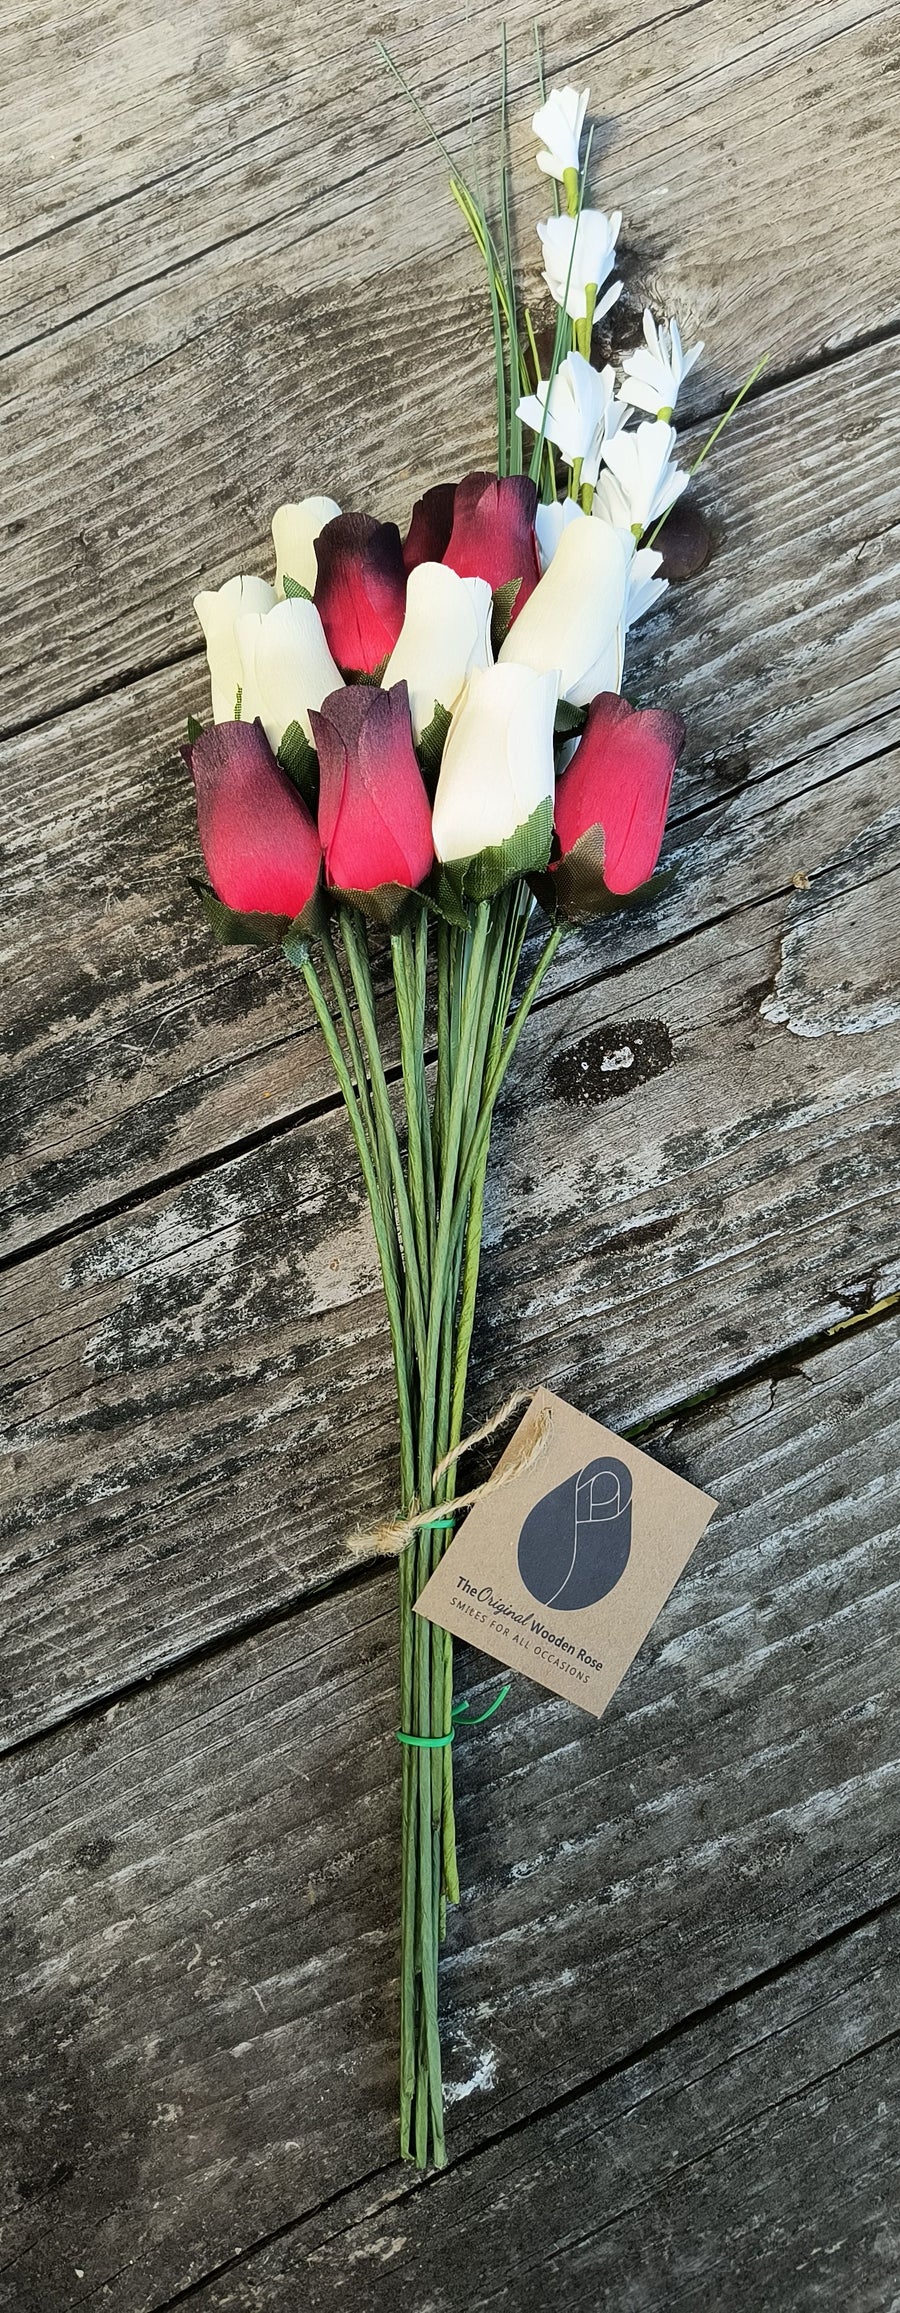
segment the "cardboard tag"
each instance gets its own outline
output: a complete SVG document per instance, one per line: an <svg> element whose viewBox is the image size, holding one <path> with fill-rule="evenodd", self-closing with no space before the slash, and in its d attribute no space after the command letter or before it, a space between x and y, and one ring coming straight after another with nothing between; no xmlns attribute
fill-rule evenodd
<svg viewBox="0 0 900 2313"><path fill-rule="evenodd" d="M416 1603L416 1612L595 1715L602 1715L717 1508L716 1502L547 1390L540 1390L497 1466L497 1474L520 1458L549 1411L548 1435L531 1465L482 1498L468 1514Z"/></svg>

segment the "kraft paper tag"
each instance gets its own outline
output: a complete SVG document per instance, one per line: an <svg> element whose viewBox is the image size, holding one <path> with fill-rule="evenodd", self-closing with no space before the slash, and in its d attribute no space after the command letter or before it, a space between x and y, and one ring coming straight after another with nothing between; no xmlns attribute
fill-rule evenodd
<svg viewBox="0 0 900 2313"><path fill-rule="evenodd" d="M605 1710L712 1517L717 1502L550 1392L540 1390L497 1466L495 1477L521 1457L547 1410L550 1417L545 1443L530 1466L481 1498L468 1514L416 1603L416 1612L597 1716Z"/></svg>

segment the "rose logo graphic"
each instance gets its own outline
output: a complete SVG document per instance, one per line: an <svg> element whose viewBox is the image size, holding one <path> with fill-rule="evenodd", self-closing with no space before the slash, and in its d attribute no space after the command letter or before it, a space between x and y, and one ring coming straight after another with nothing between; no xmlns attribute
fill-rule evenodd
<svg viewBox="0 0 900 2313"><path fill-rule="evenodd" d="M593 1460L544 1496L531 1510L520 1532L517 1556L519 1574L530 1594L544 1605L570 1612L587 1607L607 1596L621 1578L630 1556L632 1479L628 1467L616 1457L606 1456Z"/></svg>

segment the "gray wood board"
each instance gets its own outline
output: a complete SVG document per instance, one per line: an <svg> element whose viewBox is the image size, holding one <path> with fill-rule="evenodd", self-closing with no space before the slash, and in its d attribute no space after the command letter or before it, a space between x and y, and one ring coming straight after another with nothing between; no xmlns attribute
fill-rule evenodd
<svg viewBox="0 0 900 2313"><path fill-rule="evenodd" d="M896 1290L900 1002L896 974L900 879L887 814L873 839L882 766L863 765L797 801L785 861L832 859L808 888L737 908L718 922L535 1013L495 1131L472 1414L489 1414L515 1384L544 1381L615 1425L644 1420ZM396 1484L393 1385L368 1212L350 1162L346 1121L336 1109L37 1256L2 1280L3 1388L7 1410L2 1703L6 1736L21 1734L240 1621L274 1609L343 1567L347 1529L391 1508Z"/></svg>
<svg viewBox="0 0 900 2313"><path fill-rule="evenodd" d="M501 2138L446 2178L406 2192L374 2180L190 2297L200 2313L320 2313L352 2299L354 2313L393 2313L399 2303L416 2312L531 2313L609 2305L621 2313L698 2313L740 2306L743 2313L883 2313L896 2302L900 2233L894 2182L900 2150L897 2010L900 1991L900 1922L896 1906L765 1986L725 2005L557 2112Z"/></svg>
<svg viewBox="0 0 900 2313"><path fill-rule="evenodd" d="M34 24L18 12L7 30L5 83L16 99L2 175L12 229L6 270L4 455L8 531L0 636L4 667L3 728L13 728L195 646L190 599L198 584L264 554L272 505L316 487L399 516L436 469L451 475L490 456L490 329L477 260L446 188L444 164L376 59L370 21L345 4L327 22L306 4L289 16L272 0L249 16L239 0L148 21L146 11L89 0L72 39L61 0ZM566 3L553 9L547 63L591 80L600 122L594 192L626 212L631 329L647 296L703 332L709 347L692 406L715 406L767 348L776 370L810 364L897 324L893 109L896 36L891 6L815 0L787 14L771 0L714 0L611 27L607 8ZM466 158L468 103L492 116L477 138L480 166L494 165L500 14L493 8L422 17L407 1L385 29L458 156ZM534 221L548 210L548 188L533 166L534 41L530 3L509 0L519 242L529 295L540 292ZM827 501L839 527L838 426L829 433ZM804 479L802 532L814 512Z"/></svg>
<svg viewBox="0 0 900 2313"><path fill-rule="evenodd" d="M8 1763L2 1800L7 1871L4 2302L25 2313L55 2313L81 2301L139 2313L365 2178L369 2207L406 2191L410 2178L394 2160L397 1827L395 1577L385 1571L39 1742ZM454 2159L640 2055L653 2040L897 1895L898 1510L899 1322L886 1318L660 1432L651 1450L721 1499L719 1512L602 1723L518 1680L490 1732L457 1747L462 1900L452 1919L441 1988ZM807 2186L822 2208L822 2243L807 2213L798 2255L838 2237L826 2151L828 2128L846 2131L847 2237L880 2205L895 2086L873 2056L885 2012L878 1974L850 1951L846 1968L834 1960L701 2036L545 2127L559 2152L562 2201L556 2237L569 2304L593 2254L589 2215L582 2263L566 2265L572 2168L590 2156L602 2195L603 2145L578 2155L579 2136L617 2128L609 2219L625 2256L658 2160L671 2166L651 2204L631 2302L643 2309L671 2219L673 2302L688 2306L688 2211L702 2232L696 2302L730 2209L739 2270L784 2273L785 2234L740 2227L740 2175L770 2194L779 2151L786 2227ZM336 2284L340 2212L317 2228L319 2304ZM474 2226L478 2170L429 2199ZM840 2057L858 2057L831 2121L815 2084ZM347 2286L376 2289L372 2229L362 2225ZM495 1678L485 1658L460 1650L460 1686L486 1700ZM698 2130L708 2168L680 2179L677 2147ZM484 2209L502 2196L502 2151L484 2167ZM519 2139L526 2184L540 2162L540 2132ZM835 2304L827 2272L819 2299L801 2278L797 2305ZM424 2202L410 2217L410 2252L432 2224ZM404 2218L388 2209L379 2236L397 2240ZM291 2304L274 2265L272 2304Z"/></svg>
<svg viewBox="0 0 900 2313"><path fill-rule="evenodd" d="M7 795L7 851L0 875L8 990L3 1015L10 1060L5 1163L0 1183L7 1248L65 1225L331 1096L331 1076L310 1033L294 977L251 952L216 950L185 878L200 867L188 778L172 751L187 709L206 704L201 662L141 682L5 746L0 769ZM630 651L628 685L635 696L683 708L690 731L665 858L681 868L671 891L651 909L596 928L561 960L553 983L561 988L674 938L742 898L780 890L796 870L813 872L831 856L813 807L802 822L801 792L871 753L873 842L898 797L897 761L884 752L896 737L900 681L900 448L893 348L874 349L841 363L824 395L817 377L777 391L743 413L723 442L707 494L721 542L712 565L693 585L673 590ZM828 471L842 435L840 496L816 502L809 473ZM780 849L774 804L788 803ZM830 841L841 841L832 809L824 806Z"/></svg>

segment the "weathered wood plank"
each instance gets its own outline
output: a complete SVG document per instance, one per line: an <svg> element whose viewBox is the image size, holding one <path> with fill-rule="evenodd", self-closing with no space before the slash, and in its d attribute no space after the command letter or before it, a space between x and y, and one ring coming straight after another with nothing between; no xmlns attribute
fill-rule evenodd
<svg viewBox="0 0 900 2313"><path fill-rule="evenodd" d="M197 859L189 785L171 747L188 707L205 704L201 663L159 675L5 746L0 773L8 800L8 840L0 881L8 991L8 1138L0 1194L7 1249L84 1215L329 1096L331 1082L309 1034L293 977L255 955L215 951L184 878ZM709 571L673 593L634 643L628 682L637 694L681 706L689 719L688 753L676 787L676 823L710 805L707 817L673 833L669 853L684 860L676 885L652 911L608 924L573 945L555 980L562 987L681 935L728 905L783 888L795 870L823 868L861 834L867 807L877 831L898 790L895 768L880 756L896 733L900 682L900 463L891 347L844 362L825 396L815 378L773 394L742 416L707 494L722 541ZM871 805L857 788L846 829L826 802L801 822L799 795L872 752ZM807 468L827 474L837 433L844 436L839 514L830 496L810 497Z"/></svg>
<svg viewBox="0 0 900 2313"><path fill-rule="evenodd" d="M4 2286L18 2313L54 2313L83 2300L138 2313L375 2171L367 2205L406 2189L393 2155L397 1825L393 1584L385 1573L39 1744L10 1762L2 1802L9 1867L3 2026L7 2039ZM452 1922L442 1985L455 2155L636 2056L649 2040L897 1894L896 1844L886 1830L898 1776L900 1383L897 1322L884 1321L667 1429L652 1450L719 1496L723 1507L601 1724L519 1680L489 1738L458 1746L459 1822L465 1902ZM816 2075L876 2042L882 1992L860 1959L858 2000L830 1969L772 1994L768 2029L740 2013L598 2096L596 2128L622 2132L609 2209L628 2251L628 2175L641 2202L668 2117L672 2132L659 2201L648 2212L648 2259L674 2192L687 2187L710 2254L741 2146L757 2160L769 2084L774 2144L787 2148L791 2084L811 2130L810 2178L828 2209ZM860 2195L878 2190L879 2130L848 2104L863 2140L849 2165ZM592 2122L579 2107L555 2124L564 2176ZM331 2289L339 2214L319 2228L321 2288ZM359 2294L372 2285L371 2234L360 2228ZM466 1651L459 1669L468 1689L489 1667ZM484 2201L500 2190L500 2155L489 2156ZM525 2183L540 2155L532 2135L521 2141ZM793 2190L803 2186L802 2138L795 2131ZM411 2243L431 2221L425 2203L410 2219ZM675 2227L673 2287L689 2237ZM736 2255L751 2260L753 2236L735 2231ZM693 2142L700 2173L680 2173ZM596 2204L580 2230L596 2238Z"/></svg>
<svg viewBox="0 0 900 2313"><path fill-rule="evenodd" d="M404 110L376 55L374 31L345 0L323 21L301 6L288 24L273 0L263 0L250 25L232 0L215 11L202 0L189 21L166 20L164 46L153 13L93 0L81 10L78 42L66 46L63 0L48 0L39 25L8 10L0 32L5 114L0 183L5 221L0 256L32 259L23 314L35 333L70 324L110 289L110 211L115 212L116 293L122 298L176 263L196 262L236 238L297 221L298 199L320 205L314 227L383 201L402 169L418 177L430 149L420 124ZM795 205L799 171L810 168L808 234L815 248L816 199L830 198L795 118L790 177L780 133L790 102L790 74L804 67L802 119L824 105L837 167L863 59L868 63L868 117L854 124L874 171L890 157L879 136L886 129L893 28L885 6L828 0L780 14L758 0L744 10L703 0L688 14L651 6L639 23L618 23L612 40L603 7L562 2L542 32L547 79L594 76L597 162L608 203L611 160L634 164L639 143L650 171L660 155L648 142L668 131L667 223L696 179L689 160L725 99L733 106L731 171L739 164L738 122L768 96L767 172L780 168ZM499 24L492 8L449 5L438 22L406 5L396 10L386 36L442 135L464 166L471 120L487 127L480 158L491 161L498 100ZM521 0L509 0L507 24L513 158L523 185L534 191L531 113L537 100L532 20ZM892 306L858 309L859 294L877 297L884 238L846 277L855 294L857 330L895 316ZM850 239L863 221L851 216L834 266L851 266ZM718 186L705 187L705 216L714 215ZM838 41L830 74L822 50Z"/></svg>
<svg viewBox="0 0 900 2313"><path fill-rule="evenodd" d="M3 728L29 720L192 647L191 595L200 579L264 553L271 505L315 485L399 515L436 468L452 473L489 455L488 334L474 253L466 249L438 158L374 60L367 24L346 7L326 27L306 8L290 18L268 0L252 19L235 0L172 20L86 8L78 39L62 45L49 108L45 42L13 28L12 90L27 126L10 145L6 171L23 238L7 269L7 392L4 421L8 535L0 637L5 669ZM554 10L550 62L590 73L613 124L601 135L603 191L628 213L634 295L674 303L709 338L705 402L744 375L765 340L777 365L797 365L897 323L891 61L896 42L889 8L843 0L779 10L772 0L716 0L611 32L607 9L566 3ZM439 28L405 7L387 29L459 149L471 71L476 109L486 105L500 27L494 9L458 9ZM546 197L531 163L531 6L514 4L515 156L528 284L537 282L532 223ZM848 178L866 197L847 203Z"/></svg>
<svg viewBox="0 0 900 2313"><path fill-rule="evenodd" d="M492 1166L473 1412L489 1413L514 1383L542 1379L615 1424L639 1421L876 1301L900 1284L896 1222L900 998L897 987L898 840L864 766L855 774L857 811L842 812L840 780L797 802L786 842L782 891L537 1012L502 1108ZM2 1719L7 1735L28 1730L248 1617L271 1611L341 1567L347 1526L391 1504L395 1485L392 1377L368 1216L349 1164L346 1120L336 1110L37 1257L4 1278L0 1307L7 1428ZM791 888L793 868L820 861L809 891Z"/></svg>
<svg viewBox="0 0 900 2313"><path fill-rule="evenodd" d="M427 2306L428 2312L535 2313L609 2302L637 2313L699 2313L699 2308L740 2305L746 2313L823 2313L823 2307L877 2313L892 2303L900 2255L900 2227L893 2184L900 2147L897 2117L900 1924L896 1908L777 1981L725 2008L567 2107L497 2143L438 2184L401 2194L377 2179L192 2297L198 2313L291 2313L299 2303L318 2313L352 2299L355 2313L393 2313L399 2302Z"/></svg>

